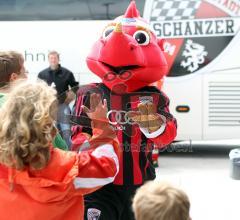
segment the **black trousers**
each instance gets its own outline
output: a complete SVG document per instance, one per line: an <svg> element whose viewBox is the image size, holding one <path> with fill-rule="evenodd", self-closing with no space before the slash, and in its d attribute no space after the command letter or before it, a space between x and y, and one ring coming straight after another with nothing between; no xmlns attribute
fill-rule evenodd
<svg viewBox="0 0 240 220"><path fill-rule="evenodd" d="M97 191L93 193L88 195L84 197L85 203L85 215L84 219L87 220L134 220L134 215L132 209L132 200L134 196L136 191L140 186L119 186L111 184L108 184Z"/></svg>

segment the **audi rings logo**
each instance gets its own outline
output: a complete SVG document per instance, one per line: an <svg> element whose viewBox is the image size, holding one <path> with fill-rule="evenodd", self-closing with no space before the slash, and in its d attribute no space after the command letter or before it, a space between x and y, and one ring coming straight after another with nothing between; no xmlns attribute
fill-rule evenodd
<svg viewBox="0 0 240 220"><path fill-rule="evenodd" d="M127 125L125 124L133 125L138 123L136 122L134 122L130 117L129 119L128 114L133 113L131 112L136 113L132 111L128 112L121 110L111 110L107 113L107 117L108 119L110 124L113 125L118 125L116 124L122 125Z"/></svg>

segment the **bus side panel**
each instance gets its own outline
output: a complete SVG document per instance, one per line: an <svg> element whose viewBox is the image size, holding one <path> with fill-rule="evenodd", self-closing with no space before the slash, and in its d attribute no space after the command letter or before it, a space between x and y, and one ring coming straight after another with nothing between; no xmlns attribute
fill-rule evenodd
<svg viewBox="0 0 240 220"><path fill-rule="evenodd" d="M204 133L204 140L229 139L235 139L239 138L240 130L240 77L239 79L240 72L240 68L234 70L222 71L204 74L204 85L203 89L204 95L204 123L203 127Z"/></svg>
<svg viewBox="0 0 240 220"><path fill-rule="evenodd" d="M202 74L196 74L198 75L191 76L171 78L166 78L163 85L163 89L170 98L170 109L173 115L177 118L178 126L178 134L176 140L202 140L203 112L203 106L202 99L203 101L202 92ZM189 112L181 112L177 110L181 110L180 106L185 107L189 107Z"/></svg>
<svg viewBox="0 0 240 220"><path fill-rule="evenodd" d="M31 80L35 80L39 71L48 67L48 52L51 50L57 50L60 54L60 61L62 65L70 70L74 73L76 78L81 84L85 84L96 81L99 81L98 77L91 73L86 64L86 58L93 44L101 35L103 30L107 23L107 21L30 21L28 22L0 22L1 38L2 43L0 50L16 50L20 52L24 55L26 68L29 72L29 77Z"/></svg>

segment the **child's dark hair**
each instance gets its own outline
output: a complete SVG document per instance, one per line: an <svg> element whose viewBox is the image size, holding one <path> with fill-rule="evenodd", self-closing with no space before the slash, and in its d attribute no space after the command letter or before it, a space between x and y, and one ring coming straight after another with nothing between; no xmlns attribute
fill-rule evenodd
<svg viewBox="0 0 240 220"><path fill-rule="evenodd" d="M8 51L6 52L0 52L0 88L9 84L12 72L13 73L20 74L21 70L23 66L24 61L23 57L20 53L13 51Z"/></svg>

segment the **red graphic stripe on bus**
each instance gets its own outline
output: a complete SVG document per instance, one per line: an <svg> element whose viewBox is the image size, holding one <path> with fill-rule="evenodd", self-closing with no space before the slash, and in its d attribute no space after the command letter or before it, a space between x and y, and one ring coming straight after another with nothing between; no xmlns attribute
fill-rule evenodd
<svg viewBox="0 0 240 220"><path fill-rule="evenodd" d="M165 55L168 65L169 70L168 74L169 73L171 69L174 64L176 58L180 50L182 45L183 45L184 39L180 38L179 39L175 38L177 39L166 39L165 45L166 47L166 51Z"/></svg>
<svg viewBox="0 0 240 220"><path fill-rule="evenodd" d="M219 8L218 8L215 6L209 3L203 1L199 7L199 8L196 13L195 16L196 20L198 18L208 18L225 17L229 17L229 15L225 12Z"/></svg>

